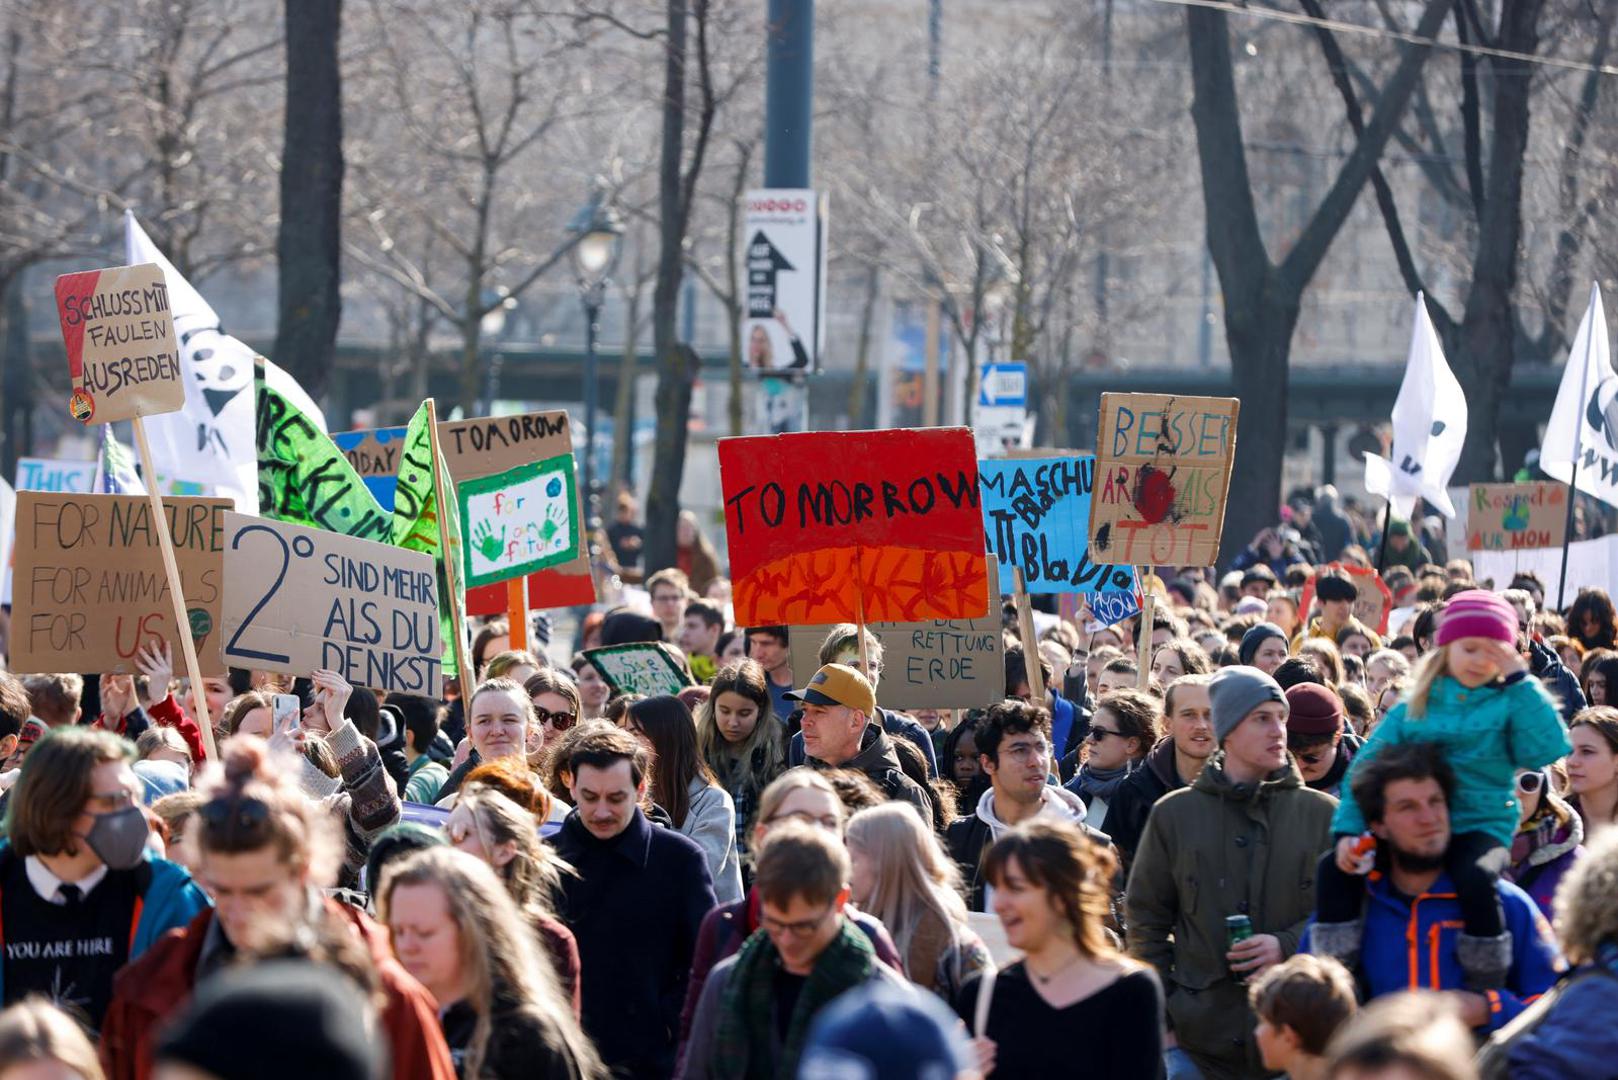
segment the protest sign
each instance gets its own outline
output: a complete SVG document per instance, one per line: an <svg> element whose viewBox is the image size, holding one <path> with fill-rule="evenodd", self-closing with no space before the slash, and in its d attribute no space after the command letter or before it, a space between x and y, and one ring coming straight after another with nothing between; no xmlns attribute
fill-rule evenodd
<svg viewBox="0 0 1618 1080"><path fill-rule="evenodd" d="M225 581L221 626L222 656L230 666L306 675L315 668L333 669L354 685L384 691L441 696L443 639L440 634L436 568L432 555L327 531L231 513L224 516Z"/></svg>
<svg viewBox="0 0 1618 1080"><path fill-rule="evenodd" d="M20 672L133 672L138 648L165 639L178 652L182 636L175 633L174 609L151 503L147 496L21 492L17 494L11 657L13 669ZM217 650L204 648L220 626L223 579L223 515L233 506L229 499L178 497L163 503L174 545L184 598L188 640L195 642L203 675L224 674Z"/></svg>
<svg viewBox="0 0 1618 1080"><path fill-rule="evenodd" d="M1467 547L1471 550L1507 550L1561 547L1566 536L1567 486L1554 482L1532 482L1516 484L1472 484L1468 499Z"/></svg>
<svg viewBox="0 0 1618 1080"><path fill-rule="evenodd" d="M1134 567L1097 565L1089 556L1089 525L1095 462L1093 455L1055 455L980 461L978 465L983 514L991 553L998 567L999 592L1011 594L1013 569L1021 569L1028 593L1131 591L1136 588Z"/></svg>
<svg viewBox="0 0 1618 1080"><path fill-rule="evenodd" d="M867 631L882 645L882 659L878 697L882 706L899 709L982 707L1005 699L1004 646L999 616L981 618L903 623L884 622L868 624ZM827 633L823 626L790 626L789 648L793 670L801 679L819 668L819 649Z"/></svg>
<svg viewBox="0 0 1618 1080"><path fill-rule="evenodd" d="M468 480L504 472L532 462L572 454L571 424L566 412L556 411L442 422L438 426L441 453L457 486ZM595 603L596 596L587 549L582 536L576 554L564 562L528 574L528 600L536 609ZM497 584L475 587L468 581L466 608L468 615L494 615L508 612L507 587ZM582 492L576 494L574 521L584 521ZM477 542L468 534L468 544Z"/></svg>
<svg viewBox="0 0 1618 1080"><path fill-rule="evenodd" d="M826 279L826 201L814 191L805 189L750 190L745 197L743 268L748 279L747 306L743 326L748 370L756 373L817 369L824 342Z"/></svg>
<svg viewBox="0 0 1618 1080"><path fill-rule="evenodd" d="M1142 613L1143 595L1137 592L1110 592L1086 597L1091 617L1085 624L1086 632L1093 633Z"/></svg>
<svg viewBox="0 0 1618 1080"><path fill-rule="evenodd" d="M693 683L667 647L660 643L635 643L588 650L583 654L615 693L636 693L651 696L676 694Z"/></svg>
<svg viewBox="0 0 1618 1080"><path fill-rule="evenodd" d="M1374 569L1334 561L1327 567L1344 571L1356 587L1357 595L1352 611L1354 618L1380 635L1387 634L1389 615L1394 604L1391 591ZM1315 592L1315 579L1311 578L1305 585L1300 596L1300 612L1307 618L1311 609Z"/></svg>
<svg viewBox="0 0 1618 1080"><path fill-rule="evenodd" d="M582 531L576 509L580 505L574 478L574 460L571 453L533 462L492 475L467 479L456 484L461 511L460 519L467 531L465 550L466 581L469 587L499 582L570 561L578 557Z"/></svg>
<svg viewBox="0 0 1618 1080"><path fill-rule="evenodd" d="M407 428L400 426L335 433L330 437L383 509L391 512L393 508L398 474Z"/></svg>
<svg viewBox="0 0 1618 1080"><path fill-rule="evenodd" d="M1097 494L1091 500L1090 534L1092 558L1116 564L1209 565L1216 563L1236 442L1239 400L1228 398L1103 393L1097 439Z"/></svg>
<svg viewBox="0 0 1618 1080"><path fill-rule="evenodd" d="M15 488L19 491L28 490L64 493L91 493L97 464L93 461L75 461L18 457Z"/></svg>
<svg viewBox="0 0 1618 1080"><path fill-rule="evenodd" d="M721 439L718 448L737 623L744 626L981 617L988 613L991 601L972 436L966 428L942 428L793 434Z"/></svg>
<svg viewBox="0 0 1618 1080"><path fill-rule="evenodd" d="M185 405L185 388L181 379L178 347L165 279L160 266L149 263L58 276L55 288L58 312L73 388L69 414L84 423L103 423L176 411Z"/></svg>

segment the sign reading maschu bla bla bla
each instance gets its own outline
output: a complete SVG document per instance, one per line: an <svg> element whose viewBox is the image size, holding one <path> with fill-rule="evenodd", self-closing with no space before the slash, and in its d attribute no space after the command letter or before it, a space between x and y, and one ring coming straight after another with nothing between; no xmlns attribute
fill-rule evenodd
<svg viewBox="0 0 1618 1080"><path fill-rule="evenodd" d="M1089 549L1089 527L1096 461L1095 456L1039 451L1037 456L979 461L979 481L990 553L998 567L999 592L1006 595L1013 591L1013 570L1022 569L1025 590L1030 593L1064 593L1135 592L1138 588L1133 566L1110 566L1095 561Z"/></svg>
<svg viewBox="0 0 1618 1080"><path fill-rule="evenodd" d="M975 618L988 614L992 589L987 572L974 445L968 428L809 433L722 439L718 450L738 625L803 624Z"/></svg>
<svg viewBox="0 0 1618 1080"><path fill-rule="evenodd" d="M178 411L186 401L177 341L164 274L155 263L70 273L57 278L55 290L60 322L73 389L69 406L70 415L82 422L99 424Z"/></svg>

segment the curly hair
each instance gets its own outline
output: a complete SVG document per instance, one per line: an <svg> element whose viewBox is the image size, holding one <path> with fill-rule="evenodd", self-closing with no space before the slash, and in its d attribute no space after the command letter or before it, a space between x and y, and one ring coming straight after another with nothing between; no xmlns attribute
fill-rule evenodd
<svg viewBox="0 0 1618 1080"><path fill-rule="evenodd" d="M1618 833L1609 831L1588 845L1585 858L1574 863L1557 890L1554 903L1556 928L1566 959L1573 965L1591 963L1603 942L1618 941L1618 904L1613 904L1613 897L1618 894Z"/></svg>
<svg viewBox="0 0 1618 1080"><path fill-rule="evenodd" d="M1569 635L1577 639L1587 648L1613 648L1618 642L1618 620L1612 600L1604 590L1597 588L1582 588L1567 611L1565 618ZM1587 634L1584 628L1584 620L1587 615L1595 618L1598 627L1593 634Z"/></svg>

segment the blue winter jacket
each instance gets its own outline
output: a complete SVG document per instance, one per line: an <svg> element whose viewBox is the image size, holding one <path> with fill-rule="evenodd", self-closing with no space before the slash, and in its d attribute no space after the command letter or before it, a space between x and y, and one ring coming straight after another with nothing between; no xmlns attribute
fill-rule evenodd
<svg viewBox="0 0 1618 1080"><path fill-rule="evenodd" d="M128 960L132 961L139 957L169 930L186 926L199 911L212 905L208 896L195 884L187 871L177 864L155 857L148 851L144 857L142 865L132 872L150 876L140 896ZM0 840L0 860L15 858L8 841ZM0 963L0 1001L4 1001L4 966ZM5 941L0 933L0 946Z"/></svg>
<svg viewBox="0 0 1618 1080"><path fill-rule="evenodd" d="M1456 955L1456 939L1464 925L1452 882L1442 873L1429 890L1410 903L1398 896L1380 873L1373 873L1366 885L1368 897L1359 972L1371 998L1415 989L1458 990L1464 987L1463 973ZM1531 898L1516 886L1503 881L1497 885L1505 916L1505 924L1513 939L1513 960L1504 990L1486 992L1491 1012L1486 1030L1495 1031L1555 984L1564 965L1550 928ZM1310 931L1306 931L1298 951L1310 952Z"/></svg>
<svg viewBox="0 0 1618 1080"><path fill-rule="evenodd" d="M1491 834L1501 846L1509 847L1517 828L1520 813L1515 793L1515 770L1539 768L1566 755L1571 749L1566 727L1554 703L1539 681L1524 673L1519 677L1469 690L1448 675L1438 678L1431 690L1424 716L1410 717L1405 700L1394 706L1357 753L1341 788L1342 798L1332 824L1334 835L1359 835L1367 828L1362 811L1351 794L1354 775L1389 745L1422 742L1437 743L1456 775L1456 789L1448 801L1453 833L1478 832Z"/></svg>
<svg viewBox="0 0 1618 1080"><path fill-rule="evenodd" d="M1530 1032L1510 1044L1507 1058L1511 1080L1565 1080L1570 1077L1595 1077L1611 1075L1618 1056L1618 1029L1612 1022L1618 1014L1618 943L1608 942L1601 946L1596 961L1569 974L1570 983L1550 1004L1548 1013Z"/></svg>

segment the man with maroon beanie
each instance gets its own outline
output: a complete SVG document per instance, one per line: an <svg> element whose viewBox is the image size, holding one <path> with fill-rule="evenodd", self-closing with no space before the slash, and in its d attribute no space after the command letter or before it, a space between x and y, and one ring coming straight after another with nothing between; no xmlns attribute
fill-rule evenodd
<svg viewBox="0 0 1618 1080"><path fill-rule="evenodd" d="M1356 736L1345 735L1343 703L1337 693L1329 687L1313 683L1292 685L1285 693L1289 709L1287 725L1287 745L1308 787L1336 797L1359 742Z"/></svg>

